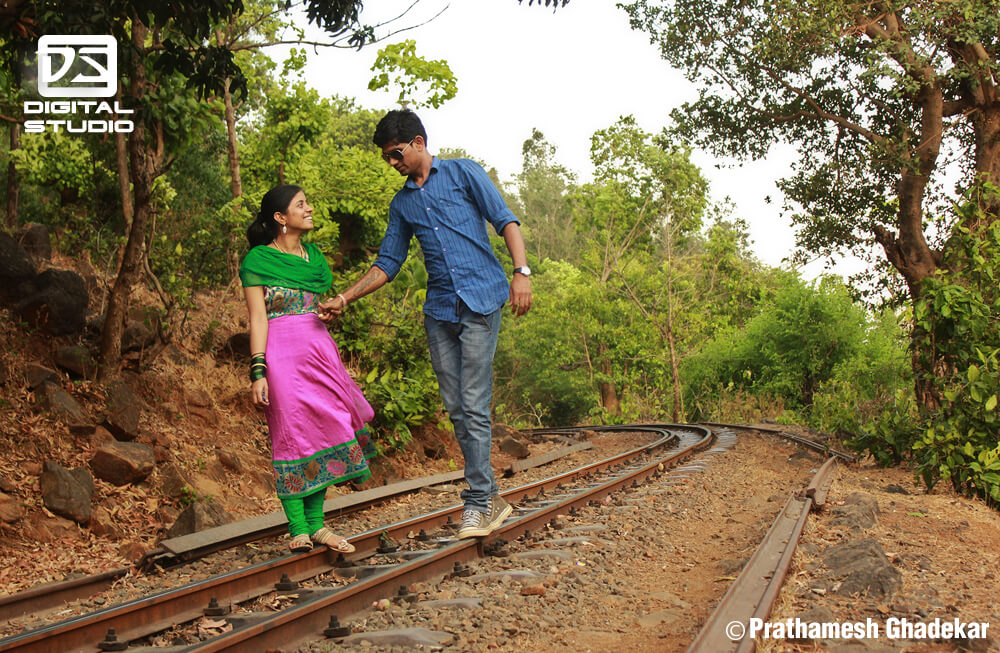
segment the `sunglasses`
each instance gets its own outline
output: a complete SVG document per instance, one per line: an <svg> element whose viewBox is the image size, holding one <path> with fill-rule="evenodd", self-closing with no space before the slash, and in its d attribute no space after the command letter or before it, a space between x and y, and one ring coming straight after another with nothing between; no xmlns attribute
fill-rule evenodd
<svg viewBox="0 0 1000 653"><path fill-rule="evenodd" d="M394 161L402 161L404 157L404 153L407 148L411 146L416 137L403 147L394 149L384 153L382 155L383 160L387 163L391 163Z"/></svg>

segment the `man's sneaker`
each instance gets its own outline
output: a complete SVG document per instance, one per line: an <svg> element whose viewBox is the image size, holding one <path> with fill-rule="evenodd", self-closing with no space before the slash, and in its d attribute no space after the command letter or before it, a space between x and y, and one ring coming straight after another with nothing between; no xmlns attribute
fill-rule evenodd
<svg viewBox="0 0 1000 653"><path fill-rule="evenodd" d="M458 532L458 538L480 537L485 536L496 530L513 511L512 506L498 494L488 500L488 513L483 513L470 508L464 510L461 527Z"/></svg>

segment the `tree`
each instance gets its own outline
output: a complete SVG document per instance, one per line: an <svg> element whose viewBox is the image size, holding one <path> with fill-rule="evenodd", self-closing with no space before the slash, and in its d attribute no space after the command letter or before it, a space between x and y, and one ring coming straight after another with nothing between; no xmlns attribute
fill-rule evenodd
<svg viewBox="0 0 1000 653"><path fill-rule="evenodd" d="M797 211L793 214L800 252L829 255L845 251L870 254L870 245L877 243L915 301L921 294L923 281L935 274L949 245L933 215L939 209L948 171L960 175L959 192L971 191L978 183L1000 184L1000 2L977 0L926 3L914 0L863 2L831 0L681 0L674 2L636 0L626 5L633 27L648 32L665 57L699 86L699 98L673 112L679 131L713 152L744 158L761 158L774 143L791 142L798 145L800 159L780 186ZM983 199L985 221L995 221L1000 205ZM937 403L926 383L917 391L925 405Z"/></svg>
<svg viewBox="0 0 1000 653"><path fill-rule="evenodd" d="M376 75L369 81L368 88L373 91L395 87L399 88L397 100L401 106L412 105L416 108L427 106L438 108L457 94L457 80L445 60L428 60L416 54L416 43L412 40L405 40L399 43L388 45L380 51L371 69Z"/></svg>
<svg viewBox="0 0 1000 653"><path fill-rule="evenodd" d="M540 258L577 262L582 238L572 227L572 218L567 197L568 190L575 181L575 176L555 160L556 148L547 141L541 131L533 129L530 138L524 141L522 148L523 160L522 170L517 179L517 189L525 223L525 238L527 246Z"/></svg>

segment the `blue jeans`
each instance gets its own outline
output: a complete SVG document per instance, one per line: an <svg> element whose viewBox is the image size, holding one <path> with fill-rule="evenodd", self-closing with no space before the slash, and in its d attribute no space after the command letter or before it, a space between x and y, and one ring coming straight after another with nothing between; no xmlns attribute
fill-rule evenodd
<svg viewBox="0 0 1000 653"><path fill-rule="evenodd" d="M469 487L460 494L466 507L488 513L488 500L499 490L490 462L492 431L490 408L492 393L493 372L492 365L501 322L501 308L488 315L477 314L462 303L458 323L445 322L425 315L425 324L431 360L437 377L444 404L452 422L457 439L465 459L465 479Z"/></svg>

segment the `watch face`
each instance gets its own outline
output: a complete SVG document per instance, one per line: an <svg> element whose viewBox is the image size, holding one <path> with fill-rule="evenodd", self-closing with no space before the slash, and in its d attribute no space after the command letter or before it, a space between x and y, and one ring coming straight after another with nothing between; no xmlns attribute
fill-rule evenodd
<svg viewBox="0 0 1000 653"><path fill-rule="evenodd" d="M522 266L514 269L514 272L523 274L525 276L531 276L531 269L527 266Z"/></svg>

